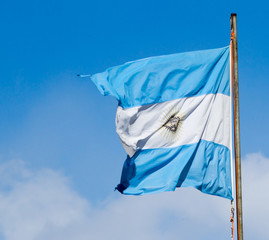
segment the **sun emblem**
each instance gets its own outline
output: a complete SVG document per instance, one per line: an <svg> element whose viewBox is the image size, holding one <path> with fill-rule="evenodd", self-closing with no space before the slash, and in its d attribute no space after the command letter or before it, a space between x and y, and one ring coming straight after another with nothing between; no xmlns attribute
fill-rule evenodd
<svg viewBox="0 0 269 240"><path fill-rule="evenodd" d="M176 116L172 115L174 116L171 116L163 126L169 130L173 132L176 132L180 122L180 117Z"/></svg>
<svg viewBox="0 0 269 240"><path fill-rule="evenodd" d="M184 117L183 113L181 113L179 108L177 106L173 106L166 109L164 111L160 119L161 119L161 123L160 130L161 135L168 141L173 143L173 142L177 141L181 134L182 122L183 124Z"/></svg>

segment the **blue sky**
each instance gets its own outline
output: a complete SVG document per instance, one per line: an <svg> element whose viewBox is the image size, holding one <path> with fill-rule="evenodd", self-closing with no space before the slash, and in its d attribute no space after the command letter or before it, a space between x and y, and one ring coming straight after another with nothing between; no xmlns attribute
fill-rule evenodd
<svg viewBox="0 0 269 240"><path fill-rule="evenodd" d="M161 194L143 198L124 197L113 191L119 181L122 166L126 155L115 132L114 120L117 103L113 98L102 96L88 78L77 78L76 74L93 74L128 61L151 56L227 46L230 39L230 14L235 11L238 15L238 32L241 134L242 156L246 164L244 178L254 174L252 179L256 181L262 176L264 181L269 180L267 169L269 160L268 136L269 128L268 122L269 56L268 2L259 0L254 2L246 1L171 1L127 1L119 0L81 1L9 1L3 0L0 4L1 13L0 64L1 68L0 87L0 175L2 179L0 201L0 211L4 217L0 222L0 231L3 239L17 239L15 233L22 239L56 239L60 236L65 237L67 226L74 226L73 234L79 239L107 239L103 232L119 237L117 233L130 227L124 225L115 232L108 226L119 226L125 222L120 217L128 218L133 225L139 217L147 220L138 228L144 239L156 239L155 232L159 233L160 239L172 239L180 234L180 230L196 227L206 239L217 239L206 233L215 229L223 231L223 236L229 236L229 202L213 197L203 196L196 191L178 189L175 194ZM247 231L248 237L260 233L260 239L268 239L269 235L258 228ZM189 206L190 212L186 212L180 203L177 210L165 208L166 203L176 206L175 200ZM242 189L246 191L245 201L247 206L251 206L254 193L247 189ZM8 221L15 219L29 219L29 223L25 221L13 221L18 230L13 232ZM247 226L251 226L253 217L251 210L245 210L251 212L245 216ZM156 202L156 206L161 206L160 215L156 213L158 209L153 207L148 211L149 201ZM203 217L208 215L214 218L208 225L201 224ZM13 209L28 206L29 211L13 213ZM262 190L255 193L265 200L269 198ZM225 213L213 213L225 205ZM23 224L33 225L32 230L27 231ZM140 212L129 210L135 203ZM213 206L206 213L200 209ZM57 217L46 214L57 211ZM41 221L30 222L31 216ZM74 212L65 211L74 205ZM176 223L184 220L184 224L178 227ZM43 211L37 206L42 206L49 211ZM252 162L258 162L258 166L251 166ZM63 207L54 211L57 204ZM261 169L263 175L255 175ZM106 231L101 229L104 221ZM39 216L30 215L39 211ZM24 203L19 202L15 199L22 199ZM196 217L191 213L197 210ZM246 179L248 185L254 184ZM188 205L193 196L192 205ZM265 215L260 211L261 219ZM34 222L41 222L37 227ZM158 215L158 223L154 222ZM89 230L88 225L94 226Z"/></svg>

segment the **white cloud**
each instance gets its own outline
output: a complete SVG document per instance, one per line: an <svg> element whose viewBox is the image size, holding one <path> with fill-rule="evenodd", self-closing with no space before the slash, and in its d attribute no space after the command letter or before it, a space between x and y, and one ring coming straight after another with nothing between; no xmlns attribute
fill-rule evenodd
<svg viewBox="0 0 269 240"><path fill-rule="evenodd" d="M88 205L87 201L81 198L69 188L67 180L58 173L51 170L44 170L34 173L26 169L21 161L13 161L1 167L5 172L1 171L2 174L9 175L11 176L4 176L7 181L5 185L10 185L9 189L5 189L5 191L0 194L0 228L6 240L29 239L27 240L37 239L52 228L63 228L79 220L87 214Z"/></svg>
<svg viewBox="0 0 269 240"><path fill-rule="evenodd" d="M242 165L243 165L242 180L243 178L243 209L244 231L248 238L249 239L269 239L268 219L269 213L269 193L268 189L269 179L269 159L264 157L261 153L254 154L249 154L246 158Z"/></svg>
<svg viewBox="0 0 269 240"><path fill-rule="evenodd" d="M33 172L27 169L21 161L13 161L0 165L1 190L0 195L0 231L5 240L57 240L61 239L70 240L87 240L126 239L130 240L195 239L219 239L229 239L230 235L229 210L229 200L204 194L192 189L180 189L173 193L166 193L136 197L132 196L122 196L116 193L99 204L94 206L87 200L76 193L72 188L66 177L59 173L48 169ZM259 154L253 154L247 156L243 164L243 182L245 238L262 240L269 239L269 234L266 228L267 222L269 194L266 190L269 179L269 160Z"/></svg>

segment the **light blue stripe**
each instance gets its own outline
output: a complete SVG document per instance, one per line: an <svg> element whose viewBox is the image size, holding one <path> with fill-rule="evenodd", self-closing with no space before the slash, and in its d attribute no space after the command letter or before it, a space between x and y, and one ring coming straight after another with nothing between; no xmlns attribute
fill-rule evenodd
<svg viewBox="0 0 269 240"><path fill-rule="evenodd" d="M221 93L226 95L230 95L229 77L230 79L229 58L230 51L228 46L224 48L183 53L154 57L131 62L118 66L107 69L105 72L93 75L91 78L103 95L110 95L115 97L123 108L128 108L143 105L163 102L180 98L196 96L207 94L212 94Z"/></svg>
<svg viewBox="0 0 269 240"><path fill-rule="evenodd" d="M230 151L227 147L209 141L201 140L200 142L193 144L185 145L174 148L150 149L142 150L138 150L135 155L131 158L128 157L124 164L121 181L117 188L121 192L125 194L139 195L149 193L154 193L168 191L173 191L177 187L193 187L203 192L208 194L220 196L225 198L232 199Z"/></svg>

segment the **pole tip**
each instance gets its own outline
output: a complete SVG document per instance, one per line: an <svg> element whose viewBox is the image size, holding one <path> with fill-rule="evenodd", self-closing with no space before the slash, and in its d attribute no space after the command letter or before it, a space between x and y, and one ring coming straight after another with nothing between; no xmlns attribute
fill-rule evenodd
<svg viewBox="0 0 269 240"><path fill-rule="evenodd" d="M237 16L237 14L235 13L231 13L231 18L233 16Z"/></svg>

